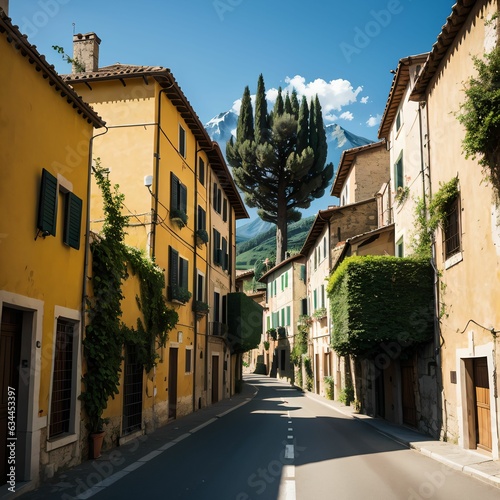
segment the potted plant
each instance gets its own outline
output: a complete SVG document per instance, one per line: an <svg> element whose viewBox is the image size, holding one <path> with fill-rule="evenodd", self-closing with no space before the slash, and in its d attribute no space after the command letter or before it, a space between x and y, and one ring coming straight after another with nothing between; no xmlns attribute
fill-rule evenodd
<svg viewBox="0 0 500 500"><path fill-rule="evenodd" d="M323 308L319 308L313 313L313 317L317 320L320 320L326 317L327 316L327 312L326 308L322 307Z"/></svg>
<svg viewBox="0 0 500 500"><path fill-rule="evenodd" d="M103 426L110 420L99 417L94 416L89 418L89 422L88 427L89 431L89 458L96 459L100 457L101 455L102 446L105 435L105 430L104 432Z"/></svg>
<svg viewBox="0 0 500 500"><path fill-rule="evenodd" d="M209 313L209 308L208 304L204 302L199 300L195 300L193 303L193 309L198 317L201 317Z"/></svg>
<svg viewBox="0 0 500 500"><path fill-rule="evenodd" d="M286 338L286 331L285 327L280 326L277 330L278 336L278 338L283 339L281 338Z"/></svg>
<svg viewBox="0 0 500 500"><path fill-rule="evenodd" d="M263 346L264 346L264 350L267 351L268 351L270 346L270 342L268 341L264 341Z"/></svg>
<svg viewBox="0 0 500 500"><path fill-rule="evenodd" d="M275 328L269 328L266 333L273 339L271 340L276 340L277 338L277 332Z"/></svg>
<svg viewBox="0 0 500 500"><path fill-rule="evenodd" d="M203 244L207 244L209 239L207 231L204 229L197 229L195 233L197 246L202 246Z"/></svg>
<svg viewBox="0 0 500 500"><path fill-rule="evenodd" d="M170 300L178 302L184 304L190 300L192 293L188 289L178 285L174 285L169 287L170 293Z"/></svg>
<svg viewBox="0 0 500 500"><path fill-rule="evenodd" d="M188 216L187 215L185 211L178 209L173 209L170 213L170 219L181 229L187 225Z"/></svg>

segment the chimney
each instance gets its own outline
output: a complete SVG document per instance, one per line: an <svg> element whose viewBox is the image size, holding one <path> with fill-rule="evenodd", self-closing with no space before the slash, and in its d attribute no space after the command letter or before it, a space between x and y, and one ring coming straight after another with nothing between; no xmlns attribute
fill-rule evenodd
<svg viewBox="0 0 500 500"><path fill-rule="evenodd" d="M98 70L99 56L99 45L101 41L99 37L94 33L88 33L86 34L79 34L73 35L73 59L74 59L72 71L73 73L84 72L94 72Z"/></svg>
<svg viewBox="0 0 500 500"><path fill-rule="evenodd" d="M2 9L8 17L9 5L9 0L0 0L0 9Z"/></svg>

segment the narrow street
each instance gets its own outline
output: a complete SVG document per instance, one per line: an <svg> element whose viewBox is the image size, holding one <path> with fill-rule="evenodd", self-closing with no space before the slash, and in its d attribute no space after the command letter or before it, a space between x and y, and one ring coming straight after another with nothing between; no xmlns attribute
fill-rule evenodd
<svg viewBox="0 0 500 500"><path fill-rule="evenodd" d="M149 497L200 500L265 500L354 499L459 499L480 498L484 500L499 498L499 490L402 446L361 421L340 413L304 395L300 391L272 379L251 375L246 381L259 391L253 399L219 418L214 418L172 441L159 444L157 450L147 454L95 490L86 492L79 498L116 499Z"/></svg>

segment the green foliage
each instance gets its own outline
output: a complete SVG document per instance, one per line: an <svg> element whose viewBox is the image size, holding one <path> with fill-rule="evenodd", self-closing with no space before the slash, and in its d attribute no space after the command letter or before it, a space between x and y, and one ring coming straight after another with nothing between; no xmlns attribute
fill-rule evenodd
<svg viewBox="0 0 500 500"><path fill-rule="evenodd" d="M397 205L397 206L401 206L405 201L408 197L410 191L409 186L399 186L395 197L395 201Z"/></svg>
<svg viewBox="0 0 500 500"><path fill-rule="evenodd" d="M320 320L326 317L327 316L327 312L326 308L322 307L315 310L313 314L314 319L319 320Z"/></svg>
<svg viewBox="0 0 500 500"><path fill-rule="evenodd" d="M265 351L268 351L270 346L270 342L268 341L264 341L263 346Z"/></svg>
<svg viewBox="0 0 500 500"><path fill-rule="evenodd" d="M133 271L139 276L141 297L137 299L138 305L143 315L144 322L139 318L137 324L137 330L127 340L136 344L139 349L140 360L148 373L155 366L158 356L155 352L157 348L165 347L168 340L168 332L174 328L178 321L178 313L167 306L164 293L165 285L165 278L162 269L152 261L140 250L130 247L126 247L127 257Z"/></svg>
<svg viewBox="0 0 500 500"><path fill-rule="evenodd" d="M500 189L500 47L497 46L482 59L474 56L473 60L477 73L477 77L471 77L465 90L466 99L462 104L458 119L461 124L465 126L466 133L462 144L466 157L474 159L479 156L479 164L490 169L490 178L498 196Z"/></svg>
<svg viewBox="0 0 500 500"><path fill-rule="evenodd" d="M92 270L93 298L88 303L89 323L86 327L86 333L82 343L86 364L86 371L83 377L84 387L81 398L89 418L89 431L94 432L101 430L103 422L102 414L107 405L108 399L118 393L118 388L121 369L123 342L124 338L121 326L121 301L123 297L120 285L127 275L123 242L126 217L122 216L123 195L119 194L117 185L113 191L105 170L97 162L94 172L97 183L103 193L103 205L106 216L103 228L103 237L95 240L91 246L93 259Z"/></svg>
<svg viewBox="0 0 500 500"><path fill-rule="evenodd" d="M433 334L433 274L429 262L417 259L382 256L354 256L345 259L330 278L327 290L330 301L332 324L332 346L338 354L345 356L351 354L368 358L376 356L389 343L395 343L401 351L412 348L431 339Z"/></svg>
<svg viewBox="0 0 500 500"><path fill-rule="evenodd" d="M354 388L350 385L346 385L346 387L340 391L339 395L338 400L345 405L349 407L350 403L354 401Z"/></svg>
<svg viewBox="0 0 500 500"><path fill-rule="evenodd" d="M77 59L73 58L65 53L65 51L63 47L55 45L51 46L57 53L61 54L63 60L68 63L73 65L77 73L84 72L85 72L86 69L84 65Z"/></svg>
<svg viewBox="0 0 500 500"><path fill-rule="evenodd" d="M195 234L196 236L197 245L200 246L204 244L207 244L209 240L208 232L204 229L197 229Z"/></svg>
<svg viewBox="0 0 500 500"><path fill-rule="evenodd" d="M179 320L176 312L167 308L163 292L165 285L163 271L138 250L126 247L123 243L127 218L121 214L124 197L118 190L118 186L112 187L105 170L97 160L94 175L102 194L105 217L101 237L97 237L91 245L92 257L92 274L93 296L88 301L89 322L86 328L83 343L83 351L86 363L86 371L83 377L84 387L81 398L89 418L89 428L92 433L101 430L103 422L102 414L107 405L108 399L118 393L124 342L137 345L139 358L148 372L156 363L155 342L161 347L166 345L168 333ZM134 273L138 274L140 281L141 297L136 300L145 320L138 319L136 330L126 327L121 321L122 282L127 278L127 259Z"/></svg>
<svg viewBox="0 0 500 500"><path fill-rule="evenodd" d="M275 328L271 328L266 331L266 332L271 339L272 337L272 340L276 340L277 338L277 330Z"/></svg>
<svg viewBox="0 0 500 500"><path fill-rule="evenodd" d="M227 321L228 331L228 340L232 353L243 353L255 348L259 345L261 338L262 330L263 308L249 297L242 292L234 292L227 295L227 303L228 317Z"/></svg>
<svg viewBox="0 0 500 500"><path fill-rule="evenodd" d="M334 399L334 384L335 386L334 380L332 376L325 376L324 379L325 394L327 399L332 400Z"/></svg>
<svg viewBox="0 0 500 500"><path fill-rule="evenodd" d="M170 213L170 219L181 229L187 225L188 218L187 214L183 210L177 209L173 209Z"/></svg>
<svg viewBox="0 0 500 500"><path fill-rule="evenodd" d="M418 199L415 208L415 217L414 222L415 232L412 243L414 254L417 257L429 259L431 255L431 244L434 233L438 227L443 226L449 214L449 210L459 193L458 176L445 183L440 183L440 188L434 195L427 208L423 199Z"/></svg>
<svg viewBox="0 0 500 500"><path fill-rule="evenodd" d="M238 124L236 141L230 140L226 146L226 157L233 170L234 181L245 194L245 201L248 206L258 208L258 214L264 220L276 224L277 233L276 242L276 258L278 263L282 261L288 248L287 226L289 222L298 221L301 217L300 209L308 208L312 200L322 196L333 175L333 164L328 164L325 168L327 145L321 110L318 97L311 104L311 113L307 112L303 101L302 112L298 107L297 95L286 95L284 101L280 87L272 114L268 115L263 78L260 74L256 102L256 114L253 134L250 128L253 123L251 119L253 112L247 86L244 91Z"/></svg>
<svg viewBox="0 0 500 500"><path fill-rule="evenodd" d="M314 378L312 365L311 358L307 356L304 356L303 361L304 359L304 367L306 375L306 381L305 385L307 390L310 391L313 389L314 382Z"/></svg>

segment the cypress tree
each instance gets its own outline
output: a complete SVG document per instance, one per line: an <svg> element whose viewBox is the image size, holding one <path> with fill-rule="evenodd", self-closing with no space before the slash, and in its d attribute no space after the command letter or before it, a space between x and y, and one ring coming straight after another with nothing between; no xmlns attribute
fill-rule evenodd
<svg viewBox="0 0 500 500"><path fill-rule="evenodd" d="M297 95L293 91L291 96L287 93L283 100L281 86L272 112L268 117L265 96L264 80L261 74L259 78L256 102L255 129L249 132L251 109L250 92L245 88L235 142L231 138L226 147L226 157L233 170L233 176L236 184L243 192L248 206L258 208L258 214L262 219L276 224L276 264L283 262L287 248L287 224L301 219L300 209L308 208L312 200L323 195L333 175L333 164L324 165L326 160L326 135L324 131L319 100L316 96L309 109L305 97L299 107Z"/></svg>

